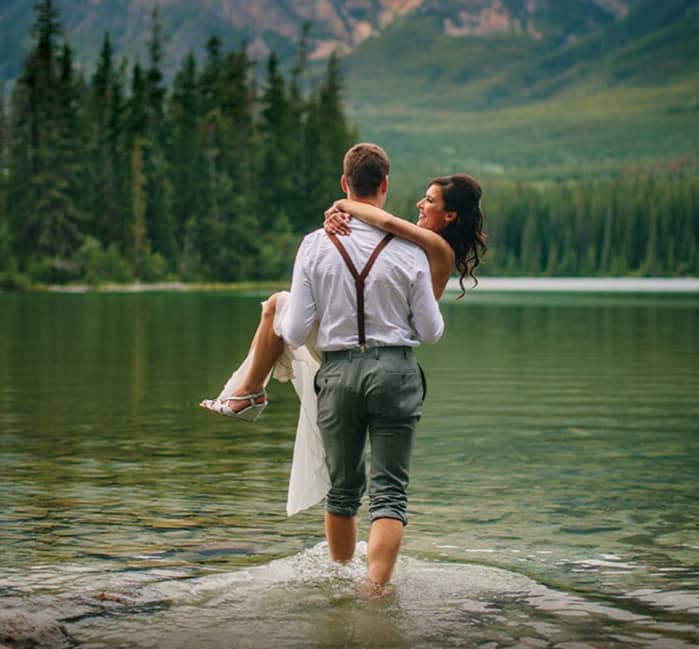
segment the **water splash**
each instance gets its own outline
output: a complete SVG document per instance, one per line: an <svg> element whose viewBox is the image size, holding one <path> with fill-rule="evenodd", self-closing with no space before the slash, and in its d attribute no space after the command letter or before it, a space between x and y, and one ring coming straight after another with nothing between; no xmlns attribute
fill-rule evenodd
<svg viewBox="0 0 699 649"><path fill-rule="evenodd" d="M418 649L429 646L450 647L592 647L669 647L684 649L697 639L697 627L656 621L648 610L639 610L644 598L657 606L661 599L642 592L628 607L616 602L593 600L549 587L517 572L473 564L431 562L403 555L396 564L393 593L377 600L365 600L357 596L357 586L366 575L366 543L359 543L354 561L342 566L330 560L326 543L320 543L297 554L256 566L224 573L197 575L183 569L105 572L65 567L41 567L43 587L18 592L22 576L16 575L11 595L0 599L0 603L52 615L57 626L60 621L80 646L92 649L173 649L199 647L206 649L254 649L271 646L287 648ZM31 645L45 649L54 645L37 643ZM53 594L45 593L48 583Z"/></svg>

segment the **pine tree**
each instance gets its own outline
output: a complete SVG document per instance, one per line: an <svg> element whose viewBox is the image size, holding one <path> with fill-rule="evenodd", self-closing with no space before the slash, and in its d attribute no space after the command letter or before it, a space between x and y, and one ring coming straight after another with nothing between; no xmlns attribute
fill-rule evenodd
<svg viewBox="0 0 699 649"><path fill-rule="evenodd" d="M132 226L131 257L138 277L144 277L147 258L150 253L150 246L148 238L146 221L147 199L147 180L144 172L143 151L140 137L136 137L133 144L131 163L132 193L131 199L132 217Z"/></svg>
<svg viewBox="0 0 699 649"><path fill-rule="evenodd" d="M214 40L200 81L202 92L202 103L207 109L200 129L203 135L201 145L205 160L207 205L201 221L202 258L208 266L207 272L214 277L232 280L250 279L256 271L259 244L258 237L260 210L267 208L260 205L259 194L262 190L258 175L258 140L253 108L255 99L254 88L249 81L250 63L244 48L226 55L221 61ZM222 68L217 72L211 68L219 60ZM213 94L214 84L218 84L218 95Z"/></svg>
<svg viewBox="0 0 699 649"><path fill-rule="evenodd" d="M308 212L302 216L302 229L311 229L317 225L324 209L338 196L343 156L356 138L356 133L349 127L342 108L342 80L340 60L334 52L329 58L321 85L313 95L308 104L308 115L306 123L305 156L307 163L306 185L303 192L307 198Z"/></svg>
<svg viewBox="0 0 699 649"><path fill-rule="evenodd" d="M657 209L654 205L650 205L650 217L648 225L648 233L646 249L644 258L640 268L641 273L645 275L658 276L659 264L658 227L658 222Z"/></svg>
<svg viewBox="0 0 699 649"><path fill-rule="evenodd" d="M297 48L296 57L291 72L288 88L288 153L290 169L290 184L294 188L287 201L288 207L287 212L290 216L290 227L294 230L294 223L298 224L296 229L301 233L305 220L302 215L306 212L306 197L304 191L304 180L307 170L307 163L305 145L305 125L308 106L303 94L304 75L307 61L311 23L307 21L303 25L300 39Z"/></svg>
<svg viewBox="0 0 699 649"><path fill-rule="evenodd" d="M7 179L9 171L8 166L8 141L9 133L6 114L5 84L0 79L0 272L7 271L13 264L11 229L7 207Z"/></svg>
<svg viewBox="0 0 699 649"><path fill-rule="evenodd" d="M128 62L124 58L115 70L111 92L111 108L107 130L109 155L113 161L112 175L116 200L115 213L114 234L110 241L116 244L125 256L128 250L130 219L129 201L130 189L130 156L131 152L130 137L128 130L128 100L126 93Z"/></svg>
<svg viewBox="0 0 699 649"><path fill-rule="evenodd" d="M520 253L520 257L522 269L527 275L532 276L538 275L541 269L541 243L538 235L539 231L536 214L534 210L528 209L522 236L522 247Z"/></svg>
<svg viewBox="0 0 699 649"><path fill-rule="evenodd" d="M196 63L194 55L190 53L175 78L167 112L169 139L167 156L170 164L170 172L173 184L177 189L177 199L173 205L173 214L178 242L178 247L181 251L177 271L184 278L194 278L199 273L200 259L197 253L199 226L201 218L201 205L205 198L205 193L201 182L205 172L205 164L201 152L199 135L200 119L200 98L197 85Z"/></svg>
<svg viewBox="0 0 699 649"><path fill-rule="evenodd" d="M161 70L163 55L163 41L159 7L156 5L151 12L151 29L148 43L149 65L146 75L146 101L148 113L148 125L151 135L158 144L162 144L163 135L163 119L164 103L166 91L163 85L163 75Z"/></svg>
<svg viewBox="0 0 699 649"><path fill-rule="evenodd" d="M13 92L13 144L10 176L15 195L10 198L13 209L12 223L16 236L18 255L32 267L37 279L52 281L69 278L72 270L70 258L81 242L81 215L77 201L76 187L80 185L76 135L80 97L79 84L74 75L71 48L66 42L59 52L56 40L60 27L53 1L45 0L36 7L37 17L32 31L35 43Z"/></svg>
<svg viewBox="0 0 699 649"><path fill-rule="evenodd" d="M32 31L35 40L34 57L35 93L36 110L43 119L47 118L53 104L56 83L57 69L57 42L61 28L58 18L58 11L54 5L53 0L43 0L35 6L36 18Z"/></svg>
<svg viewBox="0 0 699 649"><path fill-rule="evenodd" d="M228 152L225 144L227 127L224 119L219 111L211 112L205 125L207 139L205 151L207 171L207 182L208 208L202 219L202 256L208 267L207 271L210 277L226 281L238 281L252 278L256 269L258 238L258 226L254 194L235 190L239 185L238 179L234 178L225 163Z"/></svg>
<svg viewBox="0 0 699 649"><path fill-rule="evenodd" d="M293 155L291 144L292 140L290 110L285 81L280 71L277 57L274 51L268 58L266 86L261 97L262 108L260 129L262 157L260 175L260 205L264 207L261 225L264 230L274 229L278 219L285 214L289 199L294 192L292 182L295 176L292 167Z"/></svg>
<svg viewBox="0 0 699 649"><path fill-rule="evenodd" d="M115 244L123 249L128 248L124 225L126 219L124 205L129 204L124 190L127 175L123 169L128 167L128 160L124 154L123 136L125 112L122 73L115 68L110 35L107 31L104 37L97 65L90 83L88 121L90 129L89 147L90 157L88 168L91 180L89 209L93 217L94 225L91 231L105 246Z"/></svg>
<svg viewBox="0 0 699 649"><path fill-rule="evenodd" d="M43 157L47 149L47 141L51 133L49 122L51 115L51 109L55 102L56 80L56 42L60 28L57 18L57 12L51 0L44 0L35 7L36 17L31 32L35 43L23 66L20 76L13 88L11 116L11 128L13 144L11 154L11 164L12 184L18 191L11 201L17 207L19 212L26 213L29 197L26 191L22 192L20 188L25 188L33 176L38 173L47 165Z"/></svg>
<svg viewBox="0 0 699 649"><path fill-rule="evenodd" d="M229 53L225 58L219 78L221 85L218 108L221 115L221 141L223 145L221 163L235 182L234 190L242 198L250 198L260 190L256 177L258 170L259 156L256 152L259 148L258 127L255 117L256 90L250 80L250 69L252 64L247 55L245 47L241 47L238 51Z"/></svg>
<svg viewBox="0 0 699 649"><path fill-rule="evenodd" d="M86 94L84 80L74 72L73 52L69 43L64 40L59 60L59 77L57 87L57 101L55 111L56 126L55 159L65 186L68 200L72 203L77 225L81 230L85 230L86 211L84 202L87 160L85 155L83 127L87 118L84 110Z"/></svg>
<svg viewBox="0 0 699 649"><path fill-rule="evenodd" d="M692 238L690 242L687 259L687 274L695 277L699 275L699 246L696 239Z"/></svg>
<svg viewBox="0 0 699 649"><path fill-rule="evenodd" d="M91 198L91 209L95 218L95 226L92 231L97 238L103 241L115 241L110 227L115 221L114 214L115 208L114 163L109 144L109 128L112 118L115 75L113 60L113 52L109 32L105 32L98 61L90 83L89 98L89 123L91 127L90 147L91 151L90 170L93 187L99 187L101 191L96 191Z"/></svg>
<svg viewBox="0 0 699 649"><path fill-rule="evenodd" d="M137 137L144 138L148 132L148 121L147 88L140 63L138 61L133 65L131 80L130 96L127 105L127 127L130 141L129 148Z"/></svg>
<svg viewBox="0 0 699 649"><path fill-rule="evenodd" d="M41 172L46 165L45 156L50 146L53 133L51 126L52 108L55 102L57 67L57 40L61 28L58 18L58 13L52 0L43 0L35 7L36 19L31 31L35 40L35 45L25 65L19 83L25 86L28 93L29 108L27 117L31 127L30 153L33 157L32 173Z"/></svg>
<svg viewBox="0 0 699 649"><path fill-rule="evenodd" d="M222 89L221 78L223 69L221 53L221 41L218 37L214 36L208 40L206 47L206 57L203 70L199 79L199 83L201 102L201 114L205 116L218 107Z"/></svg>
<svg viewBox="0 0 699 649"><path fill-rule="evenodd" d="M160 20L159 9L156 5L151 14L151 32L148 45L149 63L145 81L145 93L147 117L147 125L146 136L143 140L144 168L148 182L149 198L147 205L147 221L153 250L162 254L172 269L176 266L177 248L175 223L172 215L173 197L173 187L169 177L168 161L165 155L166 138L163 118L165 93L161 69L163 48L162 39L162 26Z"/></svg>
<svg viewBox="0 0 699 649"><path fill-rule="evenodd" d="M691 185L685 182L680 199L681 211L680 224L678 229L680 233L678 251L678 267L674 270L682 274L691 274L693 265L693 257L696 251L696 237L695 228L699 227L697 223L699 219L695 213L692 198Z"/></svg>
<svg viewBox="0 0 699 649"><path fill-rule="evenodd" d="M600 258L600 271L604 274L609 273L611 260L612 248L612 227L614 204L614 198L617 192L609 192L607 197L606 206L604 210L604 222Z"/></svg>

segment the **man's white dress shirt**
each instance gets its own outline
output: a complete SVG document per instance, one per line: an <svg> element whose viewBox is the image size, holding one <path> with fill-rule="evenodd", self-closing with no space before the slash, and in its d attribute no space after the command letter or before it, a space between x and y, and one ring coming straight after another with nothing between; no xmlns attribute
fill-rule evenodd
<svg viewBox="0 0 699 649"><path fill-rule="evenodd" d="M394 237L379 255L367 278L365 285L365 325L367 346L417 346L421 342L436 343L443 333L444 322L433 292L428 260L424 251L418 245ZM342 257L325 232L320 228L306 236L298 249L293 273L289 308L281 324L282 338L293 347L298 347L306 341L318 319L317 347L319 351L351 349L358 346L356 291L354 280ZM352 234L339 238L360 273L370 255L385 235L383 231L353 218L351 222Z"/></svg>

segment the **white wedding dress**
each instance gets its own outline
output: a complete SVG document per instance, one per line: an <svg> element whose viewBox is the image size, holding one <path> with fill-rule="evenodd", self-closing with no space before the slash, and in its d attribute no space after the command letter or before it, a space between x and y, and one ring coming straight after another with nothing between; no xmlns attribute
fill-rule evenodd
<svg viewBox="0 0 699 649"><path fill-rule="evenodd" d="M265 387L271 378L284 382L291 381L300 401L300 408L293 454L286 505L287 515L291 516L320 502L331 488L322 441L317 425L317 402L314 386L314 377L320 366L320 354L315 346L317 327L315 327L305 345L295 349L285 345L281 356L265 380ZM252 347L244 361L228 380L216 400L229 400L245 375L252 361L254 349ZM289 292L279 293L274 320L274 332L281 337L281 321L288 308Z"/></svg>

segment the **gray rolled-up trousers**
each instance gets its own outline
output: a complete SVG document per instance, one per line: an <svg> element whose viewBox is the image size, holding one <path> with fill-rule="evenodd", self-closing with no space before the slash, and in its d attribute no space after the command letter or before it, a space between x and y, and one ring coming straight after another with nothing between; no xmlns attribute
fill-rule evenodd
<svg viewBox="0 0 699 649"><path fill-rule="evenodd" d="M343 516L355 516L366 489L366 441L368 433L371 452L369 492L369 510L371 519L392 518L407 524L407 494L412 446L417 423L421 416L425 390L424 376L410 347L371 347L362 352L358 349L325 353L323 362L315 378L315 386L318 398L318 424L324 446L331 484L325 505L327 512Z"/></svg>

